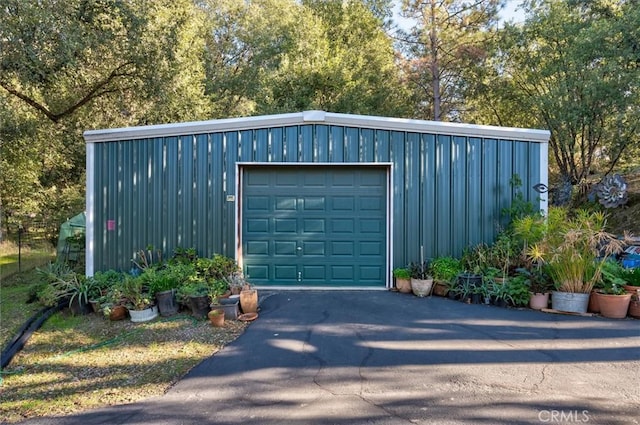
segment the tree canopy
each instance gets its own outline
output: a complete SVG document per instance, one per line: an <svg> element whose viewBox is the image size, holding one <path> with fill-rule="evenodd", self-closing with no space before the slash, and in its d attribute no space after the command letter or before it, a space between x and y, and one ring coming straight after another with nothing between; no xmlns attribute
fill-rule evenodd
<svg viewBox="0 0 640 425"><path fill-rule="evenodd" d="M319 109L337 112L432 119L550 129L551 167L564 180L575 185L595 171L608 171L638 154L640 33L640 11L637 0L530 0L523 3L527 18L523 23L509 24L498 21L502 0L402 0L403 13L414 24L400 33L390 27L392 0L128 0L5 0L0 7L0 213L6 224L32 213L54 216L58 223L83 208L85 153L82 132L87 129L104 128Z"/></svg>

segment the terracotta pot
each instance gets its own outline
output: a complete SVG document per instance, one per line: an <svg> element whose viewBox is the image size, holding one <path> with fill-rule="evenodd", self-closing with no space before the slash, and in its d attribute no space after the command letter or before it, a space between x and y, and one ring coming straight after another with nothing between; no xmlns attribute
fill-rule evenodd
<svg viewBox="0 0 640 425"><path fill-rule="evenodd" d="M411 279L397 278L395 279L396 285L396 289L397 287L398 292L405 293L411 293L412 289L411 284Z"/></svg>
<svg viewBox="0 0 640 425"><path fill-rule="evenodd" d="M548 307L549 297L550 294L548 293L529 293L531 294L529 302L529 308L536 310L540 310Z"/></svg>
<svg viewBox="0 0 640 425"><path fill-rule="evenodd" d="M123 305L115 305L111 310L109 314L109 319L113 321L123 320L127 317L128 311Z"/></svg>
<svg viewBox="0 0 640 425"><path fill-rule="evenodd" d="M625 285L623 286L626 291L627 292L633 294L638 294L640 291L640 286Z"/></svg>
<svg viewBox="0 0 640 425"><path fill-rule="evenodd" d="M433 284L433 279L419 279L411 278L411 287L412 291L416 296L420 297L424 297L430 295Z"/></svg>
<svg viewBox="0 0 640 425"><path fill-rule="evenodd" d="M597 293L596 292L600 309L600 313L603 317L620 319L626 317L631 299L631 294L615 295Z"/></svg>
<svg viewBox="0 0 640 425"><path fill-rule="evenodd" d="M240 294L240 306L244 314L245 313L253 313L257 312L258 304L258 297L257 290L253 289L247 290L242 290Z"/></svg>
<svg viewBox="0 0 640 425"><path fill-rule="evenodd" d="M629 316L640 319L640 300L631 300L629 304L629 308L628 311Z"/></svg>
<svg viewBox="0 0 640 425"><path fill-rule="evenodd" d="M595 291L592 291L590 295L588 307L588 312L596 313L600 313L600 309L597 296Z"/></svg>
<svg viewBox="0 0 640 425"><path fill-rule="evenodd" d="M207 315L211 323L214 327L222 327L224 326L225 314L223 309L215 309L210 311Z"/></svg>
<svg viewBox="0 0 640 425"><path fill-rule="evenodd" d="M434 281L434 284L432 293L435 295L439 296L446 297L449 291L449 289L446 283L444 282L438 281Z"/></svg>

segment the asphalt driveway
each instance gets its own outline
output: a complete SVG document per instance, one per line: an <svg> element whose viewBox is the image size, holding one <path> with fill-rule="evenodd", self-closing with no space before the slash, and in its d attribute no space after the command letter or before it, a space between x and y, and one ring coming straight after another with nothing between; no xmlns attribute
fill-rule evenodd
<svg viewBox="0 0 640 425"><path fill-rule="evenodd" d="M618 320L560 315L480 305L467 305L439 297L423 298L383 291L277 292L262 299L260 316L240 338L192 370L164 396L142 402L97 410L68 417L31 420L25 424L69 425L74 424L471 424L532 424L549 423L640 424L640 320Z"/></svg>

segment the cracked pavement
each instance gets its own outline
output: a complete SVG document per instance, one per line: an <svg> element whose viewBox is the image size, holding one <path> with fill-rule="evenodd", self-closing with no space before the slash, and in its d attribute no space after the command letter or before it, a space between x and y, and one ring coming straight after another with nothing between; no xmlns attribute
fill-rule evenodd
<svg viewBox="0 0 640 425"><path fill-rule="evenodd" d="M384 291L291 291L263 295L259 317L240 338L197 366L162 397L61 418L43 418L23 422L32 425L113 424L446 424L529 424L552 423L639 424L640 416L640 320L620 320L549 314L523 309L510 309L481 305L468 305L438 297L422 298Z"/></svg>

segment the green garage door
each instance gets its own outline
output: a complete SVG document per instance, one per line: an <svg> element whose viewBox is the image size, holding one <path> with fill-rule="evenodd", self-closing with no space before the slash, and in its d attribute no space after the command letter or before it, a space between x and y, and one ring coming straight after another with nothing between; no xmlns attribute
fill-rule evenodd
<svg viewBox="0 0 640 425"><path fill-rule="evenodd" d="M386 273L386 169L381 167L273 166L258 166L244 168L242 200L242 243L244 272L250 282L259 285L323 286L384 286Z"/></svg>

